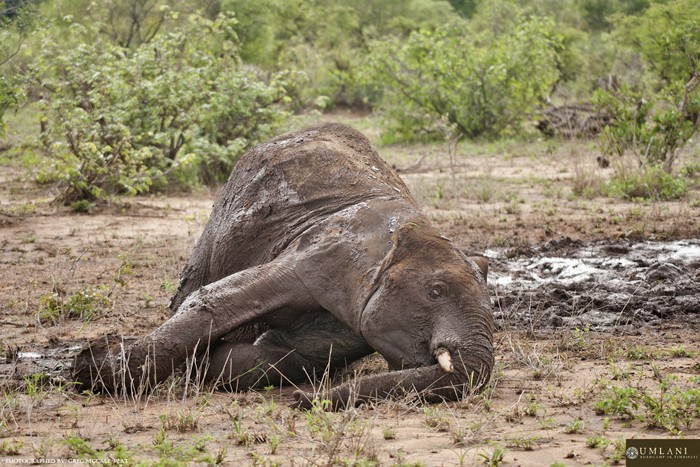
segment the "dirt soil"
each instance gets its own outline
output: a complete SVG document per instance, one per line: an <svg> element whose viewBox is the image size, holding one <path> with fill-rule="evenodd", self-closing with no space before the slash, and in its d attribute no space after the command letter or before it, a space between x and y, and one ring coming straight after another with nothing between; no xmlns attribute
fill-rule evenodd
<svg viewBox="0 0 700 467"><path fill-rule="evenodd" d="M168 318L167 306L180 272L209 214L216 190L151 197L118 198L86 215L50 203L51 188L38 188L14 165L0 168L0 459L65 462L72 460L121 464L326 465L472 465L497 458L503 448L502 465L599 465L624 459L624 438L637 438L700 437L700 407L680 421L669 416L656 423L640 397L636 409L624 415L600 409L615 386L662 399L673 392L659 382L673 374L672 388L698 391L700 368L700 197L696 187L682 201L635 203L573 195L573 187L589 178L604 180L612 169L599 169L583 143L563 143L552 151L513 146L479 154L462 147L453 179L443 147L383 148L379 153L397 167L423 209L440 228L468 251L483 253L491 259L489 280L498 328L496 343L497 370L488 391L465 401L428 406L411 397L338 413L304 412L287 409L292 389L230 394L173 377L153 394L106 396L80 393L67 378L70 357L86 340L108 333L137 336L146 334ZM353 371L382 371L382 359L375 356L355 365ZM595 435L606 441L589 448ZM65 316L69 308L85 318Z"/></svg>

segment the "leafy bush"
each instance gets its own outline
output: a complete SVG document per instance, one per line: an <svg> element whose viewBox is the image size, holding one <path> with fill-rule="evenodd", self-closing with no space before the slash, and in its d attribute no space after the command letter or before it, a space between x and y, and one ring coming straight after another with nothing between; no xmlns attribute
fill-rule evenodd
<svg viewBox="0 0 700 467"><path fill-rule="evenodd" d="M682 198L687 192L687 182L682 178L674 176L666 172L657 166L653 166L638 170L628 173L618 173L609 180L602 189L607 195L631 200L636 198L660 200L672 200Z"/></svg>
<svg viewBox="0 0 700 467"><path fill-rule="evenodd" d="M298 88L298 104L305 106L315 105L320 108L338 106L371 107L378 97L378 88L366 78L363 66L368 53L367 45L370 40L392 35L403 36L420 27L433 27L448 21L450 16L455 14L449 3L442 0L405 0L401 2L390 0L348 0L341 2L333 0L221 0L221 11L232 11L239 20L234 28L241 40L241 56L245 62L260 66L267 70L278 70L281 63L285 66L305 71L309 79L308 84Z"/></svg>
<svg viewBox="0 0 700 467"><path fill-rule="evenodd" d="M604 153L621 155L629 151L636 156L640 164L651 166L659 165L670 173L680 150L696 133L700 119L700 6L695 0L676 0L665 4L654 4L640 16L619 17L617 21L617 37L620 44L630 46L639 51L654 84L647 93L637 85L622 85L609 90L601 90L596 93L595 100L599 108L611 115L614 121L601 134L601 148Z"/></svg>
<svg viewBox="0 0 700 467"><path fill-rule="evenodd" d="M43 323L49 323L54 324L62 317L73 319L79 319L83 321L88 322L112 308L112 302L110 298L111 288L104 286L98 286L96 287L89 287L75 293L67 297L63 297L59 294L55 292L42 295L40 299L39 320Z"/></svg>
<svg viewBox="0 0 700 467"><path fill-rule="evenodd" d="M691 377L687 383L681 383L677 375L667 375L659 383L657 388L647 389L627 386L619 387L606 383L600 399L595 405L594 410L599 414L615 414L643 422L653 428L662 428L675 433L679 433L683 427L691 428L695 420L700 418L700 377Z"/></svg>
<svg viewBox="0 0 700 467"><path fill-rule="evenodd" d="M18 104L20 100L21 91L17 84L4 76L0 76L0 138L6 133L6 125L3 119L4 113L10 108Z"/></svg>
<svg viewBox="0 0 700 467"><path fill-rule="evenodd" d="M5 65L19 52L22 44L28 35L35 30L39 15L35 4L27 0L16 0L12 2L0 3L0 66ZM0 75L0 138L6 133L6 125L3 119L4 113L10 108L19 104L23 91L14 73L8 73L4 69Z"/></svg>
<svg viewBox="0 0 700 467"><path fill-rule="evenodd" d="M551 90L559 75L557 67L560 42L554 31L554 24L548 19L519 13L508 26L480 31L470 30L468 23L460 21L431 30L414 31L406 40L399 39L375 42L371 57L372 69L378 81L386 83L384 104L390 131L402 139L413 139L417 136L436 134L442 122L454 128L458 135L473 138L482 136L496 137L520 132L522 124L544 100Z"/></svg>
<svg viewBox="0 0 700 467"><path fill-rule="evenodd" d="M213 21L192 14L186 23L174 31L158 34L149 42L130 50L106 40L100 33L100 25L72 24L69 29L78 45L68 50L52 37L46 38L35 74L43 92L46 128L42 138L54 156L53 175L66 185L61 199L67 204L82 199L91 200L119 192L136 194L163 187L168 181L177 180L186 185L225 179L238 156L251 145L269 136L286 114L282 107L286 99L285 85L290 73L279 73L266 80L253 68L242 65L238 56L233 17L222 15Z"/></svg>

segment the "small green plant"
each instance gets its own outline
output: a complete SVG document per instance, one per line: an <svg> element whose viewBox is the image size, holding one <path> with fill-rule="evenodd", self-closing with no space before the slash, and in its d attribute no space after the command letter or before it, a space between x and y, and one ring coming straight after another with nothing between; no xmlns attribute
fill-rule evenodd
<svg viewBox="0 0 700 467"><path fill-rule="evenodd" d="M502 464L506 451L505 447L500 445L496 445L490 450L481 451L477 455L483 459L483 463L491 467L498 466Z"/></svg>
<svg viewBox="0 0 700 467"><path fill-rule="evenodd" d="M652 360L658 356L656 352L651 348L640 345L634 345L626 350L625 355L627 359L632 360Z"/></svg>
<svg viewBox="0 0 700 467"><path fill-rule="evenodd" d="M449 431L450 425L450 420L442 412L439 408L433 407L425 407L423 411L424 411L425 421L426 425L438 431L444 432Z"/></svg>
<svg viewBox="0 0 700 467"><path fill-rule="evenodd" d="M580 418L576 418L567 424L564 429L565 433L570 434L582 433L584 431L585 425L584 421Z"/></svg>
<svg viewBox="0 0 700 467"><path fill-rule="evenodd" d="M537 416L539 411L540 411L540 406L536 399L534 397L530 396L525 407L524 411L525 415L527 415L532 417L536 417Z"/></svg>
<svg viewBox="0 0 700 467"><path fill-rule="evenodd" d="M672 357L679 358L691 358L695 356L695 352L690 351L686 350L683 346L672 346L670 350L670 354Z"/></svg>
<svg viewBox="0 0 700 467"><path fill-rule="evenodd" d="M553 417L542 417L544 418L539 418L537 421L539 425L542 429L548 430L553 428L557 425Z"/></svg>
<svg viewBox="0 0 700 467"><path fill-rule="evenodd" d="M608 382L593 410L600 414L616 414L631 419L646 423L649 427L665 429L673 433L678 433L685 427L690 429L695 419L700 418L700 377L691 377L686 384L680 384L677 375L667 375L658 382L657 388L641 388L612 386Z"/></svg>
<svg viewBox="0 0 700 467"><path fill-rule="evenodd" d="M44 294L40 297L40 308L38 314L39 320L43 323L47 323L56 324L61 318L76 319L88 322L105 313L111 309L113 304L110 298L111 290L108 286L98 286L94 287L89 287L70 295L66 298L56 292Z"/></svg>
<svg viewBox="0 0 700 467"><path fill-rule="evenodd" d="M62 442L67 446L75 459L100 459L104 458L104 454L91 446L86 440L79 436L74 434L69 434Z"/></svg>
<svg viewBox="0 0 700 467"><path fill-rule="evenodd" d="M161 286L164 291L171 295L177 292L179 286L178 283L166 277L162 281Z"/></svg>
<svg viewBox="0 0 700 467"><path fill-rule="evenodd" d="M605 437L600 435L593 435L588 437L586 441L586 445L591 448L600 448L605 449L609 444L610 446L611 441Z"/></svg>
<svg viewBox="0 0 700 467"><path fill-rule="evenodd" d="M3 440L0 444L0 455L6 455L15 456L20 454L23 444L21 441L17 441Z"/></svg>
<svg viewBox="0 0 700 467"><path fill-rule="evenodd" d="M607 457L610 461L616 464L620 462L625 459L626 445L626 441L624 437L618 437L613 443L613 451Z"/></svg>
<svg viewBox="0 0 700 467"><path fill-rule="evenodd" d="M70 208L75 212L80 213L88 213L95 208L95 203L89 201L84 199L80 199L70 204Z"/></svg>
<svg viewBox="0 0 700 467"><path fill-rule="evenodd" d="M588 323L582 328L576 327L565 341L564 344L565 348L572 351L585 351L589 349L591 345L590 338L590 324Z"/></svg>
<svg viewBox="0 0 700 467"><path fill-rule="evenodd" d="M612 356L609 361L609 365L610 371L613 377L611 378L614 380L625 380L629 379L632 373L632 369L631 365L622 366L622 364L618 365Z"/></svg>
<svg viewBox="0 0 700 467"><path fill-rule="evenodd" d="M194 431L198 430L200 414L198 411L189 409L179 410L173 413L166 415L161 415L160 418L162 427L166 430L174 430L181 433Z"/></svg>
<svg viewBox="0 0 700 467"><path fill-rule="evenodd" d="M512 448L520 448L526 451L534 450L534 447L539 444L540 437L536 436L530 437L522 437L512 438L507 440L507 447Z"/></svg>
<svg viewBox="0 0 700 467"><path fill-rule="evenodd" d="M598 415L607 414L614 414L629 418L633 417L639 407L640 397L638 390L631 387L622 387L609 385L603 393L599 401L595 404L594 409Z"/></svg>
<svg viewBox="0 0 700 467"><path fill-rule="evenodd" d="M383 426L382 429L383 439L388 440L392 440L396 438L396 431L394 428L387 426Z"/></svg>

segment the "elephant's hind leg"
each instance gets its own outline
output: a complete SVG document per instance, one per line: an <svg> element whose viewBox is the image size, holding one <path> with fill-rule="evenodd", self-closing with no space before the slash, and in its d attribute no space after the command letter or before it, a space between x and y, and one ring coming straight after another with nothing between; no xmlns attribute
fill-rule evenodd
<svg viewBox="0 0 700 467"><path fill-rule="evenodd" d="M287 384L305 382L308 378L305 368L312 367L313 363L302 358L292 349L270 345L255 345L248 343L231 343L225 342L212 350L209 356L205 382L215 381L218 386L231 390L261 389L270 386L279 386Z"/></svg>
<svg viewBox="0 0 700 467"><path fill-rule="evenodd" d="M231 389L263 388L272 385L311 383L327 369L334 370L373 352L371 348L345 325L336 320L331 314L324 310L307 313L296 317L291 326L267 330L254 344L221 342L209 355L207 381L217 380L219 384Z"/></svg>

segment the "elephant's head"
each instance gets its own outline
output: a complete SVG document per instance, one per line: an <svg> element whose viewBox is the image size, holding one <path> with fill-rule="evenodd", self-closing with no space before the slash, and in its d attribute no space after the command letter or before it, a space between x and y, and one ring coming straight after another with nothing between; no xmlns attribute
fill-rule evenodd
<svg viewBox="0 0 700 467"><path fill-rule="evenodd" d="M392 371L403 369L411 386L419 390L430 389L447 383L451 386L461 385L474 389L488 381L493 367L493 316L486 286L487 263L485 258L469 258L431 227L414 223L407 223L399 228L393 237L393 247L383 264L375 289L366 303L361 320L361 331L368 344L385 357Z"/></svg>

